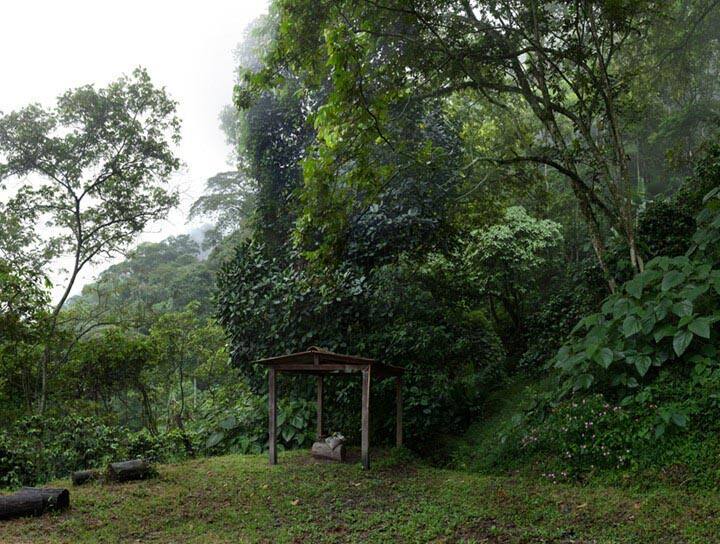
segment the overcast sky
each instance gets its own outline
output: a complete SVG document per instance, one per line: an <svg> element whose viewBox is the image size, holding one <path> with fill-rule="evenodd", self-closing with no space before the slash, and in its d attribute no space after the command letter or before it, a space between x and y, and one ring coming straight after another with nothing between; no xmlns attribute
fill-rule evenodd
<svg viewBox="0 0 720 544"><path fill-rule="evenodd" d="M149 229L139 239L154 241L186 231L185 218L190 204L201 192L206 178L228 168L229 149L219 128L218 115L223 106L231 101L234 68L233 51L248 24L267 9L266 0L205 0L200 2L160 0L126 0L122 2L104 2L97 0L4 0L0 9L0 75L0 111L8 112L35 101L50 106L56 97L67 89L90 83L102 86L139 66L146 67L155 83L166 87L170 95L179 102L179 114L183 121L182 142L178 153L187 167L175 182L182 193L182 205L164 222ZM88 281L109 263L105 263L85 272L81 283Z"/></svg>

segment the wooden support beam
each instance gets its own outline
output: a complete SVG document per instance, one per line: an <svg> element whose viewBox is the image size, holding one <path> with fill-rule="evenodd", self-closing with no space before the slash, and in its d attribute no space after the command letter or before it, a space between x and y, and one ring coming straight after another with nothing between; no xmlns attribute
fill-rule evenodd
<svg viewBox="0 0 720 544"><path fill-rule="evenodd" d="M318 442L322 438L323 434L323 376L318 374L317 381L317 429L316 433Z"/></svg>
<svg viewBox="0 0 720 544"><path fill-rule="evenodd" d="M362 370L362 395L361 418L361 456L363 468L366 470L370 468L369 451L369 436L370 414L370 396L371 374L370 366Z"/></svg>
<svg viewBox="0 0 720 544"><path fill-rule="evenodd" d="M395 380L396 390L396 446L401 447L403 443L403 402L402 383L402 379L399 375Z"/></svg>
<svg viewBox="0 0 720 544"><path fill-rule="evenodd" d="M277 457L276 444L277 430L276 425L277 421L276 412L277 405L276 400L276 372L274 368L269 368L269 392L268 396L269 410L269 461L271 466L277 464Z"/></svg>

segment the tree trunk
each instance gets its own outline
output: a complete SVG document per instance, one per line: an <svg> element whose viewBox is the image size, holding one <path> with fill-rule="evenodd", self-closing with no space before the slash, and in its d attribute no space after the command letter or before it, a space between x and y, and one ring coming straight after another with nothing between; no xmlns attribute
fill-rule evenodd
<svg viewBox="0 0 720 544"><path fill-rule="evenodd" d="M138 382L137 386L141 394L143 410L145 414L146 426L151 434L154 436L158 435L157 427L154 415L148 394L144 384Z"/></svg>
<svg viewBox="0 0 720 544"><path fill-rule="evenodd" d="M39 374L40 386L37 395L37 414L40 415L44 414L47 394L47 372L49 364L50 354L49 339L48 339L44 348L42 357L39 362Z"/></svg>
<svg viewBox="0 0 720 544"><path fill-rule="evenodd" d="M68 489L30 488L26 487L13 494L4 496L0 496L0 519L8 519L26 516L39 516L46 512L56 510L68 509L70 502Z"/></svg>
<svg viewBox="0 0 720 544"><path fill-rule="evenodd" d="M107 472L108 480L116 482L122 482L134 480L141 480L150 478L156 476L156 471L152 468L150 464L143 460L138 459L124 462L113 463L108 466Z"/></svg>
<svg viewBox="0 0 720 544"><path fill-rule="evenodd" d="M607 282L610 293L615 293L616 287L615 280L610 271L605 260L605 246L598 222L588 199L576 183L572 183L573 192L579 201L580 210L588 228L591 241L596 257Z"/></svg>
<svg viewBox="0 0 720 544"><path fill-rule="evenodd" d="M185 405L184 378L183 364L182 359L179 364L179 384L181 401L180 404L179 420L182 422L183 417L184 419ZM182 423L181 426L182 429Z"/></svg>

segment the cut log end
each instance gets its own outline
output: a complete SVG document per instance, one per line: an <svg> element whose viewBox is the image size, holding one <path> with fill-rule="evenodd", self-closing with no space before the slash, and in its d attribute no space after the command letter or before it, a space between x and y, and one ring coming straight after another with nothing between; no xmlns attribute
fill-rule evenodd
<svg viewBox="0 0 720 544"><path fill-rule="evenodd" d="M38 516L51 511L60 511L68 508L70 504L70 497L68 489L40 488L33 488L25 487L19 491L10 495L0 496L0 519L9 519L28 516Z"/></svg>
<svg viewBox="0 0 720 544"><path fill-rule="evenodd" d="M312 447L311 453L314 458L325 459L342 462L345 460L345 446L342 444L338 445L334 448L325 441L315 442Z"/></svg>

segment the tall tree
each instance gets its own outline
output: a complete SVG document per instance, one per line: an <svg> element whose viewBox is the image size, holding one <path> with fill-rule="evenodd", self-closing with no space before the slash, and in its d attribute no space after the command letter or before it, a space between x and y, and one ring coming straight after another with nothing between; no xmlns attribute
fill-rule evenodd
<svg viewBox="0 0 720 544"><path fill-rule="evenodd" d="M137 69L130 76L122 77L105 88L97 89L90 85L71 90L59 97L53 110L33 105L0 117L0 178L33 176L33 181L12 183L17 186L7 206L18 215L35 222L39 231L35 241L51 257L69 256L71 262L62 294L51 310L46 333L49 339L58 328L60 314L81 271L90 263L124 249L148 223L164 216L177 202L177 194L167 187L170 177L180 166L172 146L179 141L180 121L176 115L176 104L163 89L154 86L145 70ZM41 381L37 399L37 412L44 412L47 396L47 379L53 351L48 339L40 366Z"/></svg>
<svg viewBox="0 0 720 544"><path fill-rule="evenodd" d="M260 77L246 78L252 84L277 83L279 67L288 67L298 73L313 74L308 83L322 85L328 78L332 88L314 120L319 138L305 165L305 185L329 198L324 207L333 207L337 186L354 186L361 192L377 184L377 176L367 175L369 150L375 145L397 148L387 128L404 105L470 91L482 99L503 107L517 98L523 101L539 126L531 146L521 151L504 149L474 159L502 166L532 164L553 169L566 178L585 220L598 261L606 273L611 290L615 286L606 263L605 223L622 235L628 247L630 260L636 271L644 268L636 238L635 179L630 169L628 144L631 122L643 108L628 91L650 66L644 59L649 58L649 37L667 17L676 17L689 3L695 18L702 19L715 8L715 2L631 1L607 2L572 0L541 2L534 0L453 0L317 1L277 0L274 5L280 21L277 44L268 56L270 65ZM321 212L306 207L305 214L320 216ZM418 162L428 160L421 145Z"/></svg>
<svg viewBox="0 0 720 544"><path fill-rule="evenodd" d="M252 185L243 173L237 171L219 172L207 180L204 194L197 199L190 208L189 219L204 218L213 220L213 227L205 233L205 239L214 245L223 237L241 230L245 230L254 210L255 196Z"/></svg>

